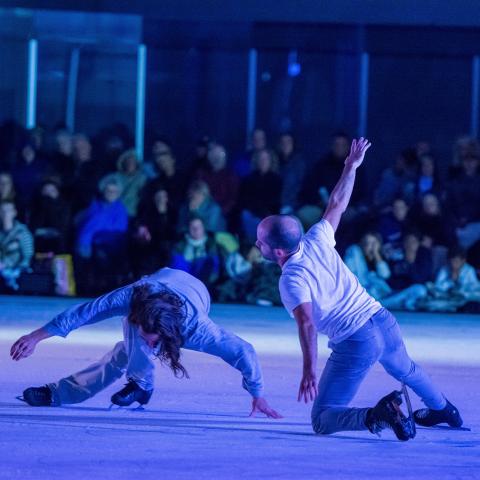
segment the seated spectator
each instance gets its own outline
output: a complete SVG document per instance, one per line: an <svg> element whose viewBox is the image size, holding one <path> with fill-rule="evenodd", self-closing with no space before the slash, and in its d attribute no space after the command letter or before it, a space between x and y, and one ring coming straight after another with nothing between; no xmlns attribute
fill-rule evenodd
<svg viewBox="0 0 480 480"><path fill-rule="evenodd" d="M228 277L225 281L218 285L216 291L217 301L224 302L248 303L261 306L281 305L281 301L278 289L278 284L281 274L281 270L278 265L273 262L265 261L257 247L253 246L248 251L245 258L238 252L228 255L225 267Z"/></svg>
<svg viewBox="0 0 480 480"><path fill-rule="evenodd" d="M368 232L362 238L359 245L352 245L348 247L345 253L345 263L349 268L357 277L360 283L367 291L371 295L378 300L387 296L393 292L387 282L391 274L388 264L382 256L382 243L380 235L374 232Z"/></svg>
<svg viewBox="0 0 480 480"><path fill-rule="evenodd" d="M89 208L79 214L75 219L76 229L75 251L78 256L82 258L87 259L92 257L92 252L95 242L104 245L109 244L115 252L116 250L116 243L119 237L123 237L127 231L128 225L128 214L124 205L120 198L122 193L120 184L113 179L111 179L101 185L102 198L92 202Z"/></svg>
<svg viewBox="0 0 480 480"><path fill-rule="evenodd" d="M188 230L183 239L174 246L171 260L170 267L182 270L187 272L204 282L210 288L219 277L221 269L221 252L213 233L207 232L202 217L193 216L189 219L188 226Z"/></svg>
<svg viewBox="0 0 480 480"><path fill-rule="evenodd" d="M392 203L395 198L404 198L408 200L414 199L415 185L415 181L417 166L417 160L415 151L411 149L404 149L397 157L393 166L386 169L382 172L380 180L374 192L374 205L381 210Z"/></svg>
<svg viewBox="0 0 480 480"><path fill-rule="evenodd" d="M404 234L409 226L408 218L409 208L406 202L403 198L398 198L394 200L390 209L385 211L380 217L378 223L378 231L383 241L383 250L387 260L397 260L403 257L402 246Z"/></svg>
<svg viewBox="0 0 480 480"><path fill-rule="evenodd" d="M242 210L241 217L242 227L243 233L248 244L254 244L256 240L256 229L262 218L270 215L279 213L280 207L280 198L282 186L282 180L280 176L276 171L276 159L274 154L267 149L256 152L253 158L253 165L254 171L243 179L240 190L239 206Z"/></svg>
<svg viewBox="0 0 480 480"><path fill-rule="evenodd" d="M477 139L468 135L462 135L456 139L453 148L453 155L452 160L449 166L448 173L449 178L453 179L462 174L463 170L463 159L466 157L480 157L480 146Z"/></svg>
<svg viewBox="0 0 480 480"><path fill-rule="evenodd" d="M448 255L449 265L442 268L437 275L434 286L436 291L451 295L460 295L467 301L474 300L478 301L480 297L480 282L473 267L467 263L466 256L466 252L461 248L457 247L450 250Z"/></svg>
<svg viewBox="0 0 480 480"><path fill-rule="evenodd" d="M480 282L473 267L466 262L466 253L461 247L455 247L449 250L448 259L448 265L441 268L436 277L435 283L427 285L429 293L419 300L418 304L423 310L439 312L454 312L460 309L468 311L474 310L478 313L480 304Z"/></svg>
<svg viewBox="0 0 480 480"><path fill-rule="evenodd" d="M226 231L226 222L219 205L211 197L208 185L204 181L197 180L192 183L189 188L187 194L187 200L180 208L178 217L177 232L184 232L188 230L189 220L192 216L201 218L207 231L210 232Z"/></svg>
<svg viewBox="0 0 480 480"><path fill-rule="evenodd" d="M138 205L140 198L140 193L146 182L147 178L144 172L142 171L140 162L136 154L135 150L131 149L126 151L119 156L117 163L117 172L108 175L101 180L101 183L107 181L111 178L118 182L121 187L122 191L121 199L125 206L129 217L136 217Z"/></svg>
<svg viewBox="0 0 480 480"><path fill-rule="evenodd" d="M332 142L329 153L315 163L306 176L302 189L302 201L304 204L324 206L328 203L328 198L339 179L343 171L345 160L349 153L350 149L350 141L349 136L342 132L338 132L333 135ZM356 205L363 195L362 189L363 187L363 181L357 182L352 197L351 205Z"/></svg>
<svg viewBox="0 0 480 480"><path fill-rule="evenodd" d="M67 170L63 177L64 191L66 198L72 204L72 212L75 214L87 208L95 198L97 194L98 183L102 172L102 167L98 161L93 157L90 139L84 134L78 133L73 136L72 143L73 155L73 170Z"/></svg>
<svg viewBox="0 0 480 480"><path fill-rule="evenodd" d="M35 237L36 251L43 252L66 253L69 241L69 230L71 226L71 215L70 206L66 200L62 196L59 182L54 179L50 179L43 182L38 195L33 205L30 220L30 227Z"/></svg>
<svg viewBox="0 0 480 480"><path fill-rule="evenodd" d="M190 164L192 172L196 172L202 169L209 169L208 154L210 147L213 143L208 136L205 135L198 139L196 143L192 159Z"/></svg>
<svg viewBox="0 0 480 480"><path fill-rule="evenodd" d="M399 310L403 309L412 310L416 310L418 301L424 297L427 293L426 283L430 281L432 277L433 264L432 259L431 250L421 245L419 235L415 233L409 233L405 235L403 243L403 259L392 262L391 267L392 274L389 283L395 293L381 300L384 307L394 310Z"/></svg>
<svg viewBox="0 0 480 480"><path fill-rule="evenodd" d="M210 192L213 198L220 206L224 215L228 216L236 205L239 185L239 180L235 173L227 166L227 155L224 147L216 143L212 143L209 149L207 157L208 165L198 170L196 176L198 180L202 180L209 186Z"/></svg>
<svg viewBox="0 0 480 480"><path fill-rule="evenodd" d="M187 185L187 176L178 169L175 157L169 145L164 140L157 140L153 143L152 150L152 159L144 164L144 172L150 180L146 184L142 192L141 203L145 202L149 203L156 191L160 188L166 189L168 193L170 205L174 210L178 209L184 198Z"/></svg>
<svg viewBox="0 0 480 480"><path fill-rule="evenodd" d="M421 245L420 236L416 233L410 232L405 235L403 242L403 259L391 263L391 271L392 275L388 282L394 290L400 290L417 283L424 284L432 279L432 261L431 250Z"/></svg>
<svg viewBox="0 0 480 480"><path fill-rule="evenodd" d="M17 281L21 274L29 268L34 253L33 238L27 226L21 223L16 220L17 213L15 205L12 200L3 200L0 204L0 292L6 292L18 290L18 285Z"/></svg>
<svg viewBox="0 0 480 480"><path fill-rule="evenodd" d="M423 155L419 157L419 171L415 181L415 188L414 197L410 203L412 203L416 200L423 197L426 193L432 193L437 195L441 195L444 189L439 179L434 157L431 155Z"/></svg>
<svg viewBox="0 0 480 480"><path fill-rule="evenodd" d="M154 195L151 203L144 206L140 211L132 226L133 233L130 248L132 262L132 266L135 272L135 277L152 273L162 267L166 266L169 262L170 254L175 237L176 213L170 208L168 196L168 192L163 189L159 189Z"/></svg>
<svg viewBox="0 0 480 480"><path fill-rule="evenodd" d="M44 178L49 172L49 167L47 162L39 156L31 143L26 143L21 148L16 162L12 169L12 176L17 194L22 203L22 207L26 209L27 216L34 195Z"/></svg>
<svg viewBox="0 0 480 480"><path fill-rule="evenodd" d="M73 137L69 131L64 129L60 129L55 132L54 139L54 143L52 155L52 165L54 170L60 177L62 183L68 182L74 174L75 168L75 164L73 156Z"/></svg>
<svg viewBox="0 0 480 480"><path fill-rule="evenodd" d="M10 201L15 202L16 194L11 174L6 172L0 172L0 202L6 201Z"/></svg>
<svg viewBox="0 0 480 480"><path fill-rule="evenodd" d="M290 214L294 212L300 205L299 197L301 188L303 184L305 173L305 163L301 154L296 150L294 136L290 133L285 133L280 136L278 144L279 166L281 175L283 182L280 202L281 206L281 213Z"/></svg>
<svg viewBox="0 0 480 480"><path fill-rule="evenodd" d="M412 226L421 236L421 244L429 248L437 246L449 247L456 244L456 238L452 219L447 216L442 210L439 199L434 193L426 193L421 200L420 209L414 209L410 217Z"/></svg>
<svg viewBox="0 0 480 480"><path fill-rule="evenodd" d="M237 158L233 164L233 169L235 173L241 180L251 173L254 168L254 160L253 159L256 153L268 148L267 139L265 130L259 128L255 128L251 135L249 148L241 155Z"/></svg>
<svg viewBox="0 0 480 480"><path fill-rule="evenodd" d="M448 204L456 221L456 231L458 242L466 251L480 239L480 176L479 169L480 161L478 157L470 156L465 156L462 160L462 172L450 183L448 194Z"/></svg>

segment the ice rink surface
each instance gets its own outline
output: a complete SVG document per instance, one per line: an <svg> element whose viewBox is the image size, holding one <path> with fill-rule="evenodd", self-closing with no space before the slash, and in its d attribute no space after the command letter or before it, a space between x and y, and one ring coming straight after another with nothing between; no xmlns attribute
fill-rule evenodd
<svg viewBox="0 0 480 480"><path fill-rule="evenodd" d="M390 431L383 431L381 439L367 432L346 432L328 436L314 436L309 423L310 405L298 404L296 399L301 372L301 359L294 321L280 308L217 305L212 308L212 317L216 322L242 336L256 346L264 371L268 401L286 417L281 420L248 418L251 397L241 388L240 374L217 358L185 350L183 361L192 378L188 380L177 380L162 366L157 369L157 388L145 411L108 410L110 395L123 386L121 380L84 404L56 408L30 407L14 399L27 387L45 384L82 368L101 356L121 338L120 319L113 319L75 331L66 339L51 339L39 345L33 356L17 363L9 359L9 348L16 338L42 325L54 315L79 300L26 297L0 297L0 479L118 479L364 479L480 479L480 317L472 315L397 314L411 355L425 367L450 400L458 406L471 432L419 428L415 440L399 443ZM353 403L357 406L370 406L399 385L377 365L368 376ZM325 338L320 338L320 370L328 353ZM412 394L413 408L421 406L419 400Z"/></svg>

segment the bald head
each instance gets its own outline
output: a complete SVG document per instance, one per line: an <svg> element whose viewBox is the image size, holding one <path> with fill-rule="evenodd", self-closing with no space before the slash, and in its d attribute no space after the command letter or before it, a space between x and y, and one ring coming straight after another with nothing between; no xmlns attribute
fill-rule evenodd
<svg viewBox="0 0 480 480"><path fill-rule="evenodd" d="M273 215L263 219L258 228L258 239L267 244L270 249L282 249L287 253L291 253L297 249L303 233L302 227L299 221L296 217L288 215Z"/></svg>

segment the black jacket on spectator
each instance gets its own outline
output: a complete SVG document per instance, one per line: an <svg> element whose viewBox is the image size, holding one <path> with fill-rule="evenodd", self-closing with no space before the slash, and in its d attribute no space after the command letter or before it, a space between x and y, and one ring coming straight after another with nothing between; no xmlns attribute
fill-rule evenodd
<svg viewBox="0 0 480 480"><path fill-rule="evenodd" d="M186 195L187 186L187 176L181 172L177 171L173 176L169 177L163 174L151 180L146 184L141 193L140 205L140 209L148 208L152 201L153 197L158 190L166 190L168 194L169 204L174 211L178 211Z"/></svg>
<svg viewBox="0 0 480 480"><path fill-rule="evenodd" d="M388 282L394 290L402 290L414 284L423 284L428 281L432 281L433 269L433 264L431 250L421 246L418 250L416 258L414 263L410 263L405 259L392 263L391 268L391 272L392 274Z"/></svg>
<svg viewBox="0 0 480 480"><path fill-rule="evenodd" d="M421 212L411 214L410 225L423 237L429 237L433 240L433 245L438 245L448 247L455 245L456 241L454 226L452 219L443 214L439 215L431 215L420 211Z"/></svg>
<svg viewBox="0 0 480 480"><path fill-rule="evenodd" d="M256 216L261 218L270 215L278 213L280 208L280 200L282 185L282 179L277 173L270 171L264 174L254 171L242 180L240 191L240 205L243 210L248 210Z"/></svg>
<svg viewBox="0 0 480 480"><path fill-rule="evenodd" d="M64 180L65 190L65 194L68 195L72 206L72 210L74 214L89 207L92 201L96 197L98 190L98 183L101 177L101 170L98 162L91 160L78 164L70 176Z"/></svg>
<svg viewBox="0 0 480 480"><path fill-rule="evenodd" d="M480 221L480 175L470 176L463 174L453 180L448 189L448 204L454 217L454 220L461 225L470 222Z"/></svg>
<svg viewBox="0 0 480 480"><path fill-rule="evenodd" d="M30 222L30 228L35 237L37 246L37 250L41 251L45 250L40 246L48 239L56 246L52 249L58 253L66 252L69 241L69 230L71 226L71 217L70 204L61 198L54 199L40 195L35 201L32 208Z"/></svg>

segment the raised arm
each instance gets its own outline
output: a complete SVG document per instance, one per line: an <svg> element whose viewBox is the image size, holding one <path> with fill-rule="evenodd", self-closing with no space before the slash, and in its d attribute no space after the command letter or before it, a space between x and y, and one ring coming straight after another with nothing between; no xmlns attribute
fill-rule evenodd
<svg viewBox="0 0 480 480"><path fill-rule="evenodd" d="M350 153L345 161L345 165L341 177L331 193L323 218L327 220L331 225L334 231L337 229L342 215L345 211L349 203L352 193L355 181L357 167L358 168L362 163L366 152L372 144L362 137L358 140L354 139L351 145Z"/></svg>
<svg viewBox="0 0 480 480"><path fill-rule="evenodd" d="M307 403L314 400L318 393L317 386L316 368L317 364L317 330L313 322L312 307L312 302L301 304L292 311L298 326L299 338L303 355L303 373L298 395L298 401L304 400Z"/></svg>
<svg viewBox="0 0 480 480"><path fill-rule="evenodd" d="M30 356L34 351L37 344L41 341L53 336L59 336L66 337L71 331L80 327L83 325L95 323L110 317L122 315L127 315L129 311L133 285L129 285L118 289L107 294L103 295L92 301L71 308L59 314L51 321L42 327L28 334L21 337L12 345L10 353L13 360L18 360Z"/></svg>

